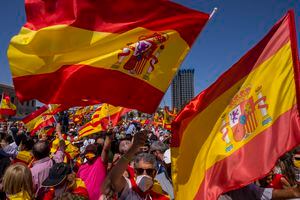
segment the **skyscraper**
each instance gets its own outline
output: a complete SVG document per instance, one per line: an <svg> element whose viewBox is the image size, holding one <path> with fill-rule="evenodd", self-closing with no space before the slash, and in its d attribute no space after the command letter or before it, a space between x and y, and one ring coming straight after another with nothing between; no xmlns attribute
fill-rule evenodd
<svg viewBox="0 0 300 200"><path fill-rule="evenodd" d="M182 69L184 70L179 70L172 83L172 106L173 108L177 108L177 110L181 110L194 96L194 69Z"/></svg>

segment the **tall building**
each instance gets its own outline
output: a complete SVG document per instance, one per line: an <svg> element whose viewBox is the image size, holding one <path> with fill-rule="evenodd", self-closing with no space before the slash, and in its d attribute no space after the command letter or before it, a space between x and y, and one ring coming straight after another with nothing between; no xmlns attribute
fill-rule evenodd
<svg viewBox="0 0 300 200"><path fill-rule="evenodd" d="M184 70L179 70L172 83L172 107L178 109L176 110L181 110L194 96L194 69L182 69Z"/></svg>
<svg viewBox="0 0 300 200"><path fill-rule="evenodd" d="M11 102L16 105L17 109L17 116L24 116L31 113L32 112L36 110L36 100L24 101L26 102L20 103L18 100L16 96L15 91L13 86L6 85L4 84L0 84L0 102L2 98L2 94L5 93L10 96Z"/></svg>

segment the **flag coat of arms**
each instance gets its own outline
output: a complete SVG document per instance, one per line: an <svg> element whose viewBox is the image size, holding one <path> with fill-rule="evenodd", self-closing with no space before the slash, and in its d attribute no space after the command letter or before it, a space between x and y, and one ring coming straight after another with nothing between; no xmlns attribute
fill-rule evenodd
<svg viewBox="0 0 300 200"><path fill-rule="evenodd" d="M190 9L170 1L160 0L143 1L137 0L63 0L55 1L33 0L25 0L27 19L19 34L13 37L7 52L17 96L22 101L32 99L37 99L46 104L68 104L70 107L95 103L107 103L117 106L137 109L141 111L151 113L155 111L182 61L190 49L196 38L209 19L208 14Z"/></svg>
<svg viewBox="0 0 300 200"><path fill-rule="evenodd" d="M172 175L176 199L190 199L215 200L222 193L242 187L266 175L274 166L278 158L300 143L299 99L300 95L299 68L294 13L290 11L280 21L276 23L267 35L214 83L196 97L181 111L172 124L173 133L172 142Z"/></svg>

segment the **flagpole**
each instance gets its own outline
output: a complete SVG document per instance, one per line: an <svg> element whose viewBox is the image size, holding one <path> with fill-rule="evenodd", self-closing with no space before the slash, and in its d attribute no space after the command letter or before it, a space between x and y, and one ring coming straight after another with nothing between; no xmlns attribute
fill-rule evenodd
<svg viewBox="0 0 300 200"><path fill-rule="evenodd" d="M214 15L218 9L216 6L211 13L209 17L210 20Z"/></svg>
<svg viewBox="0 0 300 200"><path fill-rule="evenodd" d="M3 96L4 98L4 92L2 92L2 95L0 104L2 107Z"/></svg>
<svg viewBox="0 0 300 200"><path fill-rule="evenodd" d="M109 104L107 104L107 110L108 114L107 112L109 122L108 126L110 127L108 128L113 128L109 125L111 125L111 121L109 109Z"/></svg>

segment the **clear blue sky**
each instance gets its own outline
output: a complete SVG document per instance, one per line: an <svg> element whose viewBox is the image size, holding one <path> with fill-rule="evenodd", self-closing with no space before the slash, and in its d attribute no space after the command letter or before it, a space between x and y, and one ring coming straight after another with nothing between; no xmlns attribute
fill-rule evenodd
<svg viewBox="0 0 300 200"><path fill-rule="evenodd" d="M296 14L296 21L298 41L299 48L300 28L300 0L208 0L204 1L198 0L176 0L174 1L186 6L192 8L205 12L210 13L214 7L218 7L218 11L206 26L194 45L191 51L180 68L195 68L195 95L212 83L226 70L262 38L273 25L278 20L286 13L288 9L294 9ZM22 0L7 0L0 3L0 13L0 83L12 84L12 80L6 55L6 51L11 37L17 33L26 20L24 9L24 4ZM168 91L164 99L166 104L170 104L170 92Z"/></svg>

